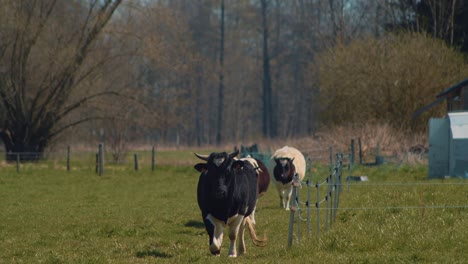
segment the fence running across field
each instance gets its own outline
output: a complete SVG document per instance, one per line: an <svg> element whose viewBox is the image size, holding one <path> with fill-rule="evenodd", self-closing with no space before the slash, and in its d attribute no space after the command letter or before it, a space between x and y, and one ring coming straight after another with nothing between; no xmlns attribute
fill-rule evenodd
<svg viewBox="0 0 468 264"><path fill-rule="evenodd" d="M23 159L29 161L34 160L36 161L50 158L55 159L60 159L64 157L66 160L64 161L67 171L71 171L71 150L70 146L67 146L66 153L62 152L48 152L44 153L32 152L11 152L5 153L6 157L6 160L15 161L16 163L16 169L19 173ZM106 159L106 154L104 148L104 144L100 143L102 144L98 144L97 151L93 153L94 152L78 152L82 157L83 153L90 156L93 161L92 162L95 166L95 172L100 176L104 175L105 164L113 164L120 163L112 160ZM154 145L151 150L151 158L150 163L151 171L155 171L156 161L156 153ZM140 158L138 154L134 153L132 158L134 171L138 171L140 168Z"/></svg>
<svg viewBox="0 0 468 264"><path fill-rule="evenodd" d="M333 155L332 148L330 148L330 168L328 176L324 178L319 177L316 183L311 182L313 174L311 169L310 158L308 161L308 179L305 181L299 181L297 174L293 182L293 191L291 199L288 239L287 243L289 248L293 245L294 229L296 223L297 241L301 243L301 222L307 222L307 238L311 237L312 228L311 225L314 211L316 220L315 233L317 239L322 232L327 232L335 222L338 210L360 210L425 209L468 209L468 204L425 205L421 206L378 206L356 207L340 207L340 197L343 191L344 186L349 193L351 187L355 188L400 187L443 186L458 185L467 187L468 183L464 181L456 182L443 182L395 183L351 183L351 174L354 163L354 145L352 142L351 147L351 152L348 156L341 153ZM59 163L65 165L67 171L70 171L70 161L71 153L69 145L65 152L31 153L4 153L7 155L12 155L17 158L11 160L16 160L16 168L19 173L21 162L20 155L35 155L42 158L59 157ZM84 163L90 162L91 166L95 166L95 173L100 176L104 174L105 164L116 163L105 158L104 144L99 144L95 152L87 152L84 154L89 156ZM151 157L147 155L146 159L139 160L138 154L133 154L133 166L135 171L138 171L142 165L150 166L151 170L154 171L156 164L156 154L154 145L151 150ZM301 202L299 194L299 189L303 187L307 187L307 198L305 202ZM260 159L268 164L271 155L264 155L261 153L256 153L255 157ZM307 217L304 219L301 214L303 206L307 209ZM312 195L313 190L316 190L316 196ZM366 165L359 160L359 164ZM82 152L75 153L82 155ZM345 166L344 164L345 159L347 161ZM343 174L347 177L343 179ZM317 174L313 176L317 179ZM346 180L344 185L343 180Z"/></svg>
<svg viewBox="0 0 468 264"><path fill-rule="evenodd" d="M312 174L310 170L306 181L299 181L297 174L293 182L292 204L290 214L288 236L288 247L292 247L294 232L294 224L297 224L297 241L301 243L301 222L307 221L307 238L311 237L312 206L315 205L316 219L316 238L318 238L323 228L326 233L335 222L337 210L374 210L409 209L468 209L468 204L444 205L406 206L381 206L359 207L351 207L339 208L340 196L345 185L349 193L350 187L375 188L380 186L385 188L392 187L450 186L455 185L468 186L468 182L456 182L444 183L438 182L416 183L355 183L351 184L351 174L354 158L352 152L348 155L340 154L335 154L335 163L333 162L331 147L330 150L330 174L322 181L314 184L311 180ZM299 190L303 186L307 187L307 199L304 203L300 201ZM307 218L303 219L301 215L301 206L307 207ZM315 203L313 202L311 192L315 187L316 193ZM347 173L346 184L342 183L344 171ZM321 217L325 212L325 223L321 224ZM348 165L343 167L344 159L348 159ZM344 170L346 166L348 170Z"/></svg>
<svg viewBox="0 0 468 264"><path fill-rule="evenodd" d="M328 231L329 227L336 221L336 212L339 207L340 194L342 190L342 184L343 154L336 154L336 164L333 165L332 149L330 147L330 159L331 163L330 170L330 174L321 182L314 184L311 182L312 173L309 172L308 179L304 182L300 182L297 176L297 174L293 181L293 191L291 199L293 203L290 210L290 216L288 238L288 247L292 247L294 226L297 213L297 238L300 243L301 236L301 221L303 221L301 214L301 205L304 205L307 209L307 231L307 237L310 237L311 231L311 205L315 204L316 210L316 236L319 236L321 224L320 221L321 213L321 209L325 210L325 231ZM303 186L307 186L307 201L303 203L300 202L299 189ZM311 192L312 188L316 188L316 203L311 202ZM326 204L325 208L322 207L322 204ZM325 188L324 192L320 191Z"/></svg>

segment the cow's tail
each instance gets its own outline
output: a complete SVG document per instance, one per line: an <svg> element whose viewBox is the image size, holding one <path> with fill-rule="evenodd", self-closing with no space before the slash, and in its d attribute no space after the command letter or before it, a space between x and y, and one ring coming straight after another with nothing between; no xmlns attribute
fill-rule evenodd
<svg viewBox="0 0 468 264"><path fill-rule="evenodd" d="M265 233L263 239L259 239L256 234L255 227L255 226L250 217L245 217L245 224L247 225L249 232L251 238L253 243L257 246L266 246L267 242L267 239Z"/></svg>

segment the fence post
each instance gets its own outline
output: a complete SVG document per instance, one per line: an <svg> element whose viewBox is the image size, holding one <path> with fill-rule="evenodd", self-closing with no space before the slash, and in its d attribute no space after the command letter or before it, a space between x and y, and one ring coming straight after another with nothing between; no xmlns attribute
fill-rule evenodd
<svg viewBox="0 0 468 264"><path fill-rule="evenodd" d="M18 153L16 153L16 167L18 174L20 170L20 154Z"/></svg>
<svg viewBox="0 0 468 264"><path fill-rule="evenodd" d="M311 174L309 174L309 179L306 181L308 193L307 196L307 203L306 201L307 209L307 234L308 240L310 237L310 231L311 213L311 207L310 209L311 201Z"/></svg>
<svg viewBox="0 0 468 264"><path fill-rule="evenodd" d="M99 167L98 165L99 169L99 176L102 176L104 172L104 162L103 147L103 143L100 143L99 146Z"/></svg>
<svg viewBox="0 0 468 264"><path fill-rule="evenodd" d="M98 152L94 155L96 155L95 164L95 173L98 174L99 174L99 152Z"/></svg>
<svg viewBox="0 0 468 264"><path fill-rule="evenodd" d="M293 229L295 216L295 212L297 209L297 204L293 204L295 205L293 206L290 205L290 219L289 223L288 242L288 248L291 248L292 244L293 236ZM290 202L292 201L295 203L296 201L297 187L299 184L297 176L297 173L295 176L292 184L293 186L292 196Z"/></svg>
<svg viewBox="0 0 468 264"><path fill-rule="evenodd" d="M300 197L298 193L298 189L296 185L296 200L295 198L296 208L293 209L295 209L297 213L297 235L298 241L300 244L301 240L301 218L300 201ZM297 173L295 177L296 178L297 176L298 187L301 184L298 178ZM294 187L293 190L294 192Z"/></svg>
<svg viewBox="0 0 468 264"><path fill-rule="evenodd" d="M67 148L67 171L70 171L70 145L68 145Z"/></svg>
<svg viewBox="0 0 468 264"><path fill-rule="evenodd" d="M320 186L318 182L317 183L316 185L317 193L316 207L317 211L317 224L316 234L317 240L319 236L320 224Z"/></svg>
<svg viewBox="0 0 468 264"><path fill-rule="evenodd" d="M351 142L351 154L350 165L353 166L355 161L355 152L354 139L352 139Z"/></svg>
<svg viewBox="0 0 468 264"><path fill-rule="evenodd" d="M152 149L152 161L151 165L152 163L151 168L153 172L155 169L155 148L153 144Z"/></svg>
<svg viewBox="0 0 468 264"><path fill-rule="evenodd" d="M362 146L361 139L359 136L358 140L359 148L359 164L362 164Z"/></svg>
<svg viewBox="0 0 468 264"><path fill-rule="evenodd" d="M134 155L134 167L135 171L138 171L139 170L138 161L138 155L136 152Z"/></svg>
<svg viewBox="0 0 468 264"><path fill-rule="evenodd" d="M326 202L326 212L325 225L325 229L326 233L328 231L329 219L329 212L330 208L329 204L330 200L330 179L331 175L329 176L328 176L326 181L327 183L327 190L325 198Z"/></svg>

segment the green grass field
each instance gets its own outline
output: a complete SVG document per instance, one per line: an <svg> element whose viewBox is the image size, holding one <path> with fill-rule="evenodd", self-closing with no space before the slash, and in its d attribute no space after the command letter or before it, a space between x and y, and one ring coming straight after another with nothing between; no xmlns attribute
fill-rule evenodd
<svg viewBox="0 0 468 264"><path fill-rule="evenodd" d="M260 199L256 216L258 234L266 233L268 240L267 247L256 247L247 239L247 254L234 259L227 258L228 239L226 234L220 258L211 256L208 249L208 237L202 224L196 200L196 188L198 173L189 165L170 165L168 161L153 172L147 167L143 167L136 173L131 165L107 165L104 176L98 177L93 168L74 161L71 172L67 172L64 165L51 162L42 162L38 164L23 164L18 174L14 165L0 165L0 263L240 263L468 263L468 208L459 208L468 204L468 187L462 179L426 181L427 169L425 165L407 166L386 165L372 168L355 168L352 175L368 175L369 183L353 183L348 190L345 184L340 200L340 209L332 226L325 233L325 213L321 214L320 237L316 237L316 212L312 210L311 237L307 236L307 221L301 221L301 242L295 233L292 249L287 247L289 212L280 209L276 191L272 184L266 195ZM327 167L314 165L314 182L327 176ZM304 186L301 192L301 200L305 201L307 190ZM306 208L302 206L302 217L306 218ZM312 198L317 194L313 189Z"/></svg>

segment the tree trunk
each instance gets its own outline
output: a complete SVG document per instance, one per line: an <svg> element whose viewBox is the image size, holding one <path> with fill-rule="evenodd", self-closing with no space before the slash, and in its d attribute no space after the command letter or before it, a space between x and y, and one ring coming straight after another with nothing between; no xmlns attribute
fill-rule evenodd
<svg viewBox="0 0 468 264"><path fill-rule="evenodd" d="M269 138L273 136L272 133L272 101L270 63L270 56L268 46L268 35L267 10L267 0L261 0L262 21L263 33L263 123L263 137Z"/></svg>
<svg viewBox="0 0 468 264"><path fill-rule="evenodd" d="M222 125L223 115L224 93L224 28L224 0L221 0L221 16L220 21L221 19L220 28L220 50L219 61L220 65L219 79L218 102L217 121L216 144L219 146L222 140Z"/></svg>

